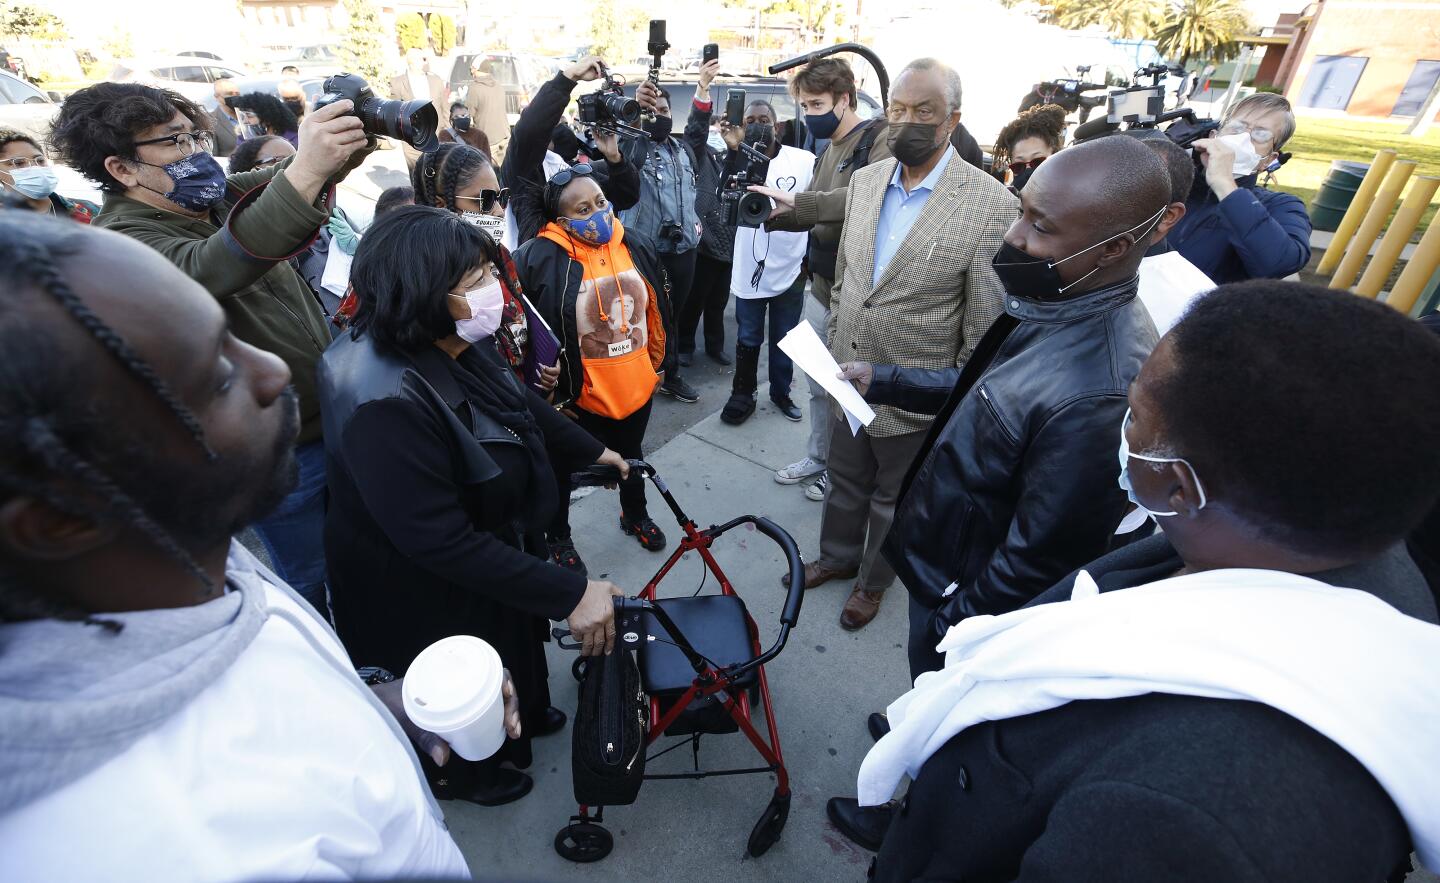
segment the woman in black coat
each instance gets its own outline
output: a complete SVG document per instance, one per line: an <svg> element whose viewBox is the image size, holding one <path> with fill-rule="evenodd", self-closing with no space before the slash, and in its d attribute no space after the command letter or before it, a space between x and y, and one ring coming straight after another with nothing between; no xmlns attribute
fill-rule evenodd
<svg viewBox="0 0 1440 883"><path fill-rule="evenodd" d="M613 583L588 580L549 563L544 533L557 497L546 446L574 462L608 463L629 472L623 460L519 383L496 349L494 335L504 305L495 266L500 254L493 240L458 216L435 208L415 206L389 213L367 232L355 256L351 278L359 302L349 330L328 349L319 371L330 493L325 538L336 630L353 658L403 674L422 649L447 635L472 634L492 644L513 676L522 705L522 739L509 742L494 759L472 764L455 757L443 775L429 769L437 796L495 805L520 798L532 787L528 775L498 766L505 759L524 769L532 761L528 739L563 728L565 715L550 706L544 648L549 620L565 620L590 654L613 648Z"/></svg>

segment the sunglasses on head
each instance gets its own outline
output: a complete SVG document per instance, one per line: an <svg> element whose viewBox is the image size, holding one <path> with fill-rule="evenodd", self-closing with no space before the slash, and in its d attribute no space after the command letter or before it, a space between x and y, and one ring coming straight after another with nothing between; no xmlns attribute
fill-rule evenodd
<svg viewBox="0 0 1440 883"><path fill-rule="evenodd" d="M593 176L593 167L588 163L579 163L557 172L550 179L550 183L556 187L564 187L576 178Z"/></svg>
<svg viewBox="0 0 1440 883"><path fill-rule="evenodd" d="M510 191L507 187L499 190L483 189L478 197L456 196L456 200L466 200L480 203L480 210L487 213L491 211L497 203L503 209L507 207L510 199Z"/></svg>

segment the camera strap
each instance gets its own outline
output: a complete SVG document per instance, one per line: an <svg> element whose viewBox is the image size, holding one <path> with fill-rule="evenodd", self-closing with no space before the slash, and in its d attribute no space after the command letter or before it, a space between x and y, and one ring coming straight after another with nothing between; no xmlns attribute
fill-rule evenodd
<svg viewBox="0 0 1440 883"><path fill-rule="evenodd" d="M852 168L856 171L868 165L871 151L877 139L881 128L878 119L871 119L862 124L862 133L856 146L850 157L836 167L837 174Z"/></svg>

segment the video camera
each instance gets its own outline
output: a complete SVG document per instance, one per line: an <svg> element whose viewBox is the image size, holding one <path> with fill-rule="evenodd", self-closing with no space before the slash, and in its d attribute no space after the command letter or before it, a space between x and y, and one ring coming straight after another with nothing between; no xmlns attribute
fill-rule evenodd
<svg viewBox="0 0 1440 883"><path fill-rule="evenodd" d="M769 218L773 205L772 200L763 194L749 191L748 187L752 185L762 186L766 183L770 156L761 149L770 146L757 139L753 145L742 142L738 148L746 161L744 166L724 180L718 194L725 223L732 226L758 228Z"/></svg>
<svg viewBox="0 0 1440 883"><path fill-rule="evenodd" d="M1219 121L1197 118L1193 108L1183 107L1166 111L1166 86L1164 81L1172 72L1168 65L1157 63L1135 71L1133 85L1109 92L1107 116L1080 124L1074 131L1074 142L1082 142L1119 129L1123 126L1129 129L1155 129L1166 123L1172 123L1164 131L1165 135L1181 147L1188 149L1196 141L1206 137L1219 127ZM1152 80L1149 84L1140 83L1145 78Z"/></svg>
<svg viewBox="0 0 1440 883"><path fill-rule="evenodd" d="M599 90L580 96L577 100L579 122L586 126L612 131L632 137L645 137L644 131L634 127L641 117L641 108L637 101L626 96L623 89L623 82L602 65L603 85Z"/></svg>
<svg viewBox="0 0 1440 883"><path fill-rule="evenodd" d="M324 93L316 100L315 110L340 100L349 99L353 104L352 114L360 118L366 135L389 137L403 141L422 152L429 153L438 149L438 114L429 100L419 99L408 101L378 99L362 77L351 73L342 73L325 80L323 84ZM227 106L236 106L227 98Z"/></svg>

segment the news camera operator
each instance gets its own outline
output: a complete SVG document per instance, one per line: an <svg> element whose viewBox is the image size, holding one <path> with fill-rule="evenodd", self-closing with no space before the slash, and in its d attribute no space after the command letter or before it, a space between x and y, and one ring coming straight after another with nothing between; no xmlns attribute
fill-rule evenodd
<svg viewBox="0 0 1440 883"><path fill-rule="evenodd" d="M820 157L809 187L798 194L772 188L755 188L775 201L775 212L766 228L773 231L810 231L807 258L814 302L806 301L804 316L823 339L827 332L835 267L851 175L867 165L890 157L887 122L882 116L865 122L856 112L857 92L854 72L844 59L829 57L811 61L797 71L790 88L805 116L805 125L815 136L830 141ZM792 485L819 476L806 493L814 501L824 500L827 481L825 472L829 446L829 421L815 417L826 413L827 397L823 388L810 379L810 411L812 418L806 457L776 472L776 482Z"/></svg>
<svg viewBox="0 0 1440 883"><path fill-rule="evenodd" d="M102 83L79 90L68 99L55 119L52 141L61 156L105 192L102 209L92 223L132 237L161 253L220 301L236 338L279 356L288 365L299 400L302 425L298 440L299 484L272 513L254 525L269 552L276 572L322 612L326 610L323 541L325 466L315 382L317 364L331 338L321 306L288 259L304 252L329 220L335 186L376 146L348 97L311 112L300 125L301 146L294 156L267 168L227 177L211 153L210 116L177 93L137 84Z"/></svg>
<svg viewBox="0 0 1440 883"><path fill-rule="evenodd" d="M503 161L501 179L512 192L511 212L515 229L513 242L506 243L514 248L534 238L546 223L542 194L549 176L546 168L547 154L555 128L561 121L577 83L603 79L606 67L599 56L590 55L582 58L543 85L523 112L515 126ZM619 148L619 139L612 133L596 130L593 135L605 164L592 164L592 177L600 186L609 203L617 210L635 205L640 196L640 180L638 170L626 161ZM650 98L650 91L641 89L645 93L636 97L643 106ZM568 165L557 157L552 172Z"/></svg>
<svg viewBox="0 0 1440 883"><path fill-rule="evenodd" d="M1198 162L1204 173L1197 176L1186 204L1186 213L1169 233L1169 245L1218 284L1261 278L1282 278L1298 272L1309 262L1312 225L1302 201L1293 195L1258 187L1258 173L1276 168L1289 157L1280 151L1295 131L1296 122L1290 104L1283 96L1259 92L1238 102L1221 124L1216 135L1193 142Z"/></svg>

